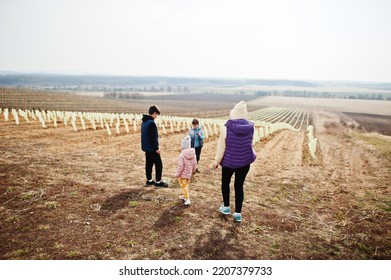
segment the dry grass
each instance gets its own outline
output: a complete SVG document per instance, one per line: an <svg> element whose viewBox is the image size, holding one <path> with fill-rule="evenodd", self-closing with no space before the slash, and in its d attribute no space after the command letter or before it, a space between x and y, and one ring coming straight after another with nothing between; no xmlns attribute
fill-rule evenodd
<svg viewBox="0 0 391 280"><path fill-rule="evenodd" d="M243 208L243 223L235 224L231 217L222 216L216 211L221 203L220 184L221 171L209 169L216 151L217 137L205 141L200 164L201 173L194 176L190 192L192 203L190 207L184 207L178 199L180 187L173 177L182 133L160 137L164 170L163 177L170 181L170 188L159 190L144 187L144 156L140 149L140 135L136 133L108 137L104 130L74 132L68 127L42 129L38 123L23 123L19 126L0 120L0 215L0 259L391 259L390 173L389 146L386 138L356 133L350 134L348 128L335 121L341 115L320 111L314 111L315 135L319 140L318 161L312 163L306 149L304 132L281 131L256 145L257 159L252 165L245 184L245 200Z"/></svg>

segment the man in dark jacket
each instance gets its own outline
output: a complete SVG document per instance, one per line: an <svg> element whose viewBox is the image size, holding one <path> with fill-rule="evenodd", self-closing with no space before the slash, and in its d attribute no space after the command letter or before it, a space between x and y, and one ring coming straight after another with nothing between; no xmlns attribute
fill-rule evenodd
<svg viewBox="0 0 391 280"><path fill-rule="evenodd" d="M152 104L149 109L149 115L143 115L142 123L141 128L141 149L145 152L146 164L145 166L147 182L146 180L146 186L150 186L154 185L158 188L164 188L169 187L167 183L161 180L163 166L162 161L160 155L158 134L158 130L155 122L154 121L160 114L158 107ZM152 180L152 173L153 165L155 165L156 181Z"/></svg>

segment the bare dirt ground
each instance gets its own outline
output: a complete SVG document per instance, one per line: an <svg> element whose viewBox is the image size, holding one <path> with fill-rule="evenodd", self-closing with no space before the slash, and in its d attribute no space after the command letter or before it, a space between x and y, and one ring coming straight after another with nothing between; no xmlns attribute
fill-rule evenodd
<svg viewBox="0 0 391 280"><path fill-rule="evenodd" d="M347 121L344 117L342 120L349 124L349 119L355 122L351 124L355 128L365 132L377 132L384 135L391 136L391 115L385 115L367 114L353 113L349 113L345 112L344 115L347 116Z"/></svg>
<svg viewBox="0 0 391 280"><path fill-rule="evenodd" d="M162 135L160 140L164 167L163 177L171 183L168 189L145 188L144 156L140 148L140 134L134 133L108 137L104 130L75 132L69 127L43 129L36 123L5 123L0 117L0 259L391 259L391 164L390 155L357 137L341 121L339 114L326 111L313 111L313 122L318 140L317 160L310 159L305 132L281 131L255 146L259 157L252 165L245 184L245 198L242 224L235 224L231 217L221 216L217 210L221 203L220 182L221 170L209 169L215 154L217 138L205 142L200 163L201 173L194 176L190 189L192 205L184 207L178 199L180 187L173 177L179 152L180 141L184 134ZM391 139L384 136L380 138L387 148Z"/></svg>

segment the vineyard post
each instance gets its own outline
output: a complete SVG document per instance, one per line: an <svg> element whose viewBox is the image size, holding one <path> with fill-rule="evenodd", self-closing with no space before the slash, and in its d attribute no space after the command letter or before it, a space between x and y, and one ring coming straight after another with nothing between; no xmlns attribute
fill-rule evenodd
<svg viewBox="0 0 391 280"><path fill-rule="evenodd" d="M74 131L77 132L78 130L76 124L75 119L72 119L71 122L72 126Z"/></svg>
<svg viewBox="0 0 391 280"><path fill-rule="evenodd" d="M110 127L112 127L113 123L114 120L112 115L110 115Z"/></svg>
<svg viewBox="0 0 391 280"><path fill-rule="evenodd" d="M63 120L64 120L64 124L66 127L68 123L67 123L69 118L71 115L71 113L69 112L65 112Z"/></svg>
<svg viewBox="0 0 391 280"><path fill-rule="evenodd" d="M165 126L166 125L162 124L163 134L166 135L166 131Z"/></svg>
<svg viewBox="0 0 391 280"><path fill-rule="evenodd" d="M59 127L57 125L57 119L56 115L53 115L53 124L55 128Z"/></svg>
<svg viewBox="0 0 391 280"><path fill-rule="evenodd" d="M106 122L105 124L108 135L111 136L112 134L108 123Z"/></svg>
<svg viewBox="0 0 391 280"><path fill-rule="evenodd" d="M316 159L315 153L316 149L317 142L317 138L314 138L310 140L308 146L309 144L309 148L312 158L315 159Z"/></svg>
<svg viewBox="0 0 391 280"><path fill-rule="evenodd" d="M217 128L217 124L215 122L214 124L214 132L216 136L219 135L218 132Z"/></svg>
<svg viewBox="0 0 391 280"><path fill-rule="evenodd" d="M33 110L29 110L30 115L34 121L35 119L36 121L36 116Z"/></svg>
<svg viewBox="0 0 391 280"><path fill-rule="evenodd" d="M255 145L258 141L259 143L260 139L259 135L258 130L254 128L254 134L252 144Z"/></svg>
<svg viewBox="0 0 391 280"><path fill-rule="evenodd" d="M46 111L42 109L41 112L42 116L45 122L46 120L47 122L47 118Z"/></svg>
<svg viewBox="0 0 391 280"><path fill-rule="evenodd" d="M81 123L83 130L86 130L85 122L83 117L80 113L80 117L79 115Z"/></svg>
<svg viewBox="0 0 391 280"><path fill-rule="evenodd" d="M47 120L49 124L51 123L52 115L52 111L47 111Z"/></svg>
<svg viewBox="0 0 391 280"><path fill-rule="evenodd" d="M269 127L267 126L264 127L265 132L265 136L268 136L270 134L269 131Z"/></svg>
<svg viewBox="0 0 391 280"><path fill-rule="evenodd" d="M308 145L312 159L316 159L315 153L317 144L317 138L314 137L313 126L311 125L310 124L307 128L308 141Z"/></svg>
<svg viewBox="0 0 391 280"><path fill-rule="evenodd" d="M12 109L12 114L14 118L16 124L19 125L19 120L17 111L14 109Z"/></svg>
<svg viewBox="0 0 391 280"><path fill-rule="evenodd" d="M95 120L94 116L91 116L90 122L92 126L93 130L96 130L96 127Z"/></svg>
<svg viewBox="0 0 391 280"><path fill-rule="evenodd" d="M129 133L129 128L128 124L126 120L126 118L123 119L123 120L125 128L126 133Z"/></svg>
<svg viewBox="0 0 391 280"><path fill-rule="evenodd" d="M260 140L264 138L264 131L263 127L261 127L257 130L259 130Z"/></svg>
<svg viewBox="0 0 391 280"><path fill-rule="evenodd" d="M207 123L203 122L202 121L202 125L205 135L208 135L206 136L204 137L207 138L210 136L209 133Z"/></svg>

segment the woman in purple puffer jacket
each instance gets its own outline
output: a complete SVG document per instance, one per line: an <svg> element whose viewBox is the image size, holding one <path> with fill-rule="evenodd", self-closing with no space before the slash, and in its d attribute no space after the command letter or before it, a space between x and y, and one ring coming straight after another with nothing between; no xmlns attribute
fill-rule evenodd
<svg viewBox="0 0 391 280"><path fill-rule="evenodd" d="M220 164L222 167L222 183L221 187L224 204L219 209L220 212L227 215L231 214L230 207L230 183L232 175L235 174L234 188L235 190L235 212L233 213L233 217L236 222L241 222L242 218L241 211L244 198L244 192L243 187L245 179L250 168L250 164L256 160L256 154L252 147L252 143L254 132L254 123L247 120L247 107L245 102L242 101L234 106L230 113L230 118L226 123L220 135L215 160L212 167L217 168Z"/></svg>

